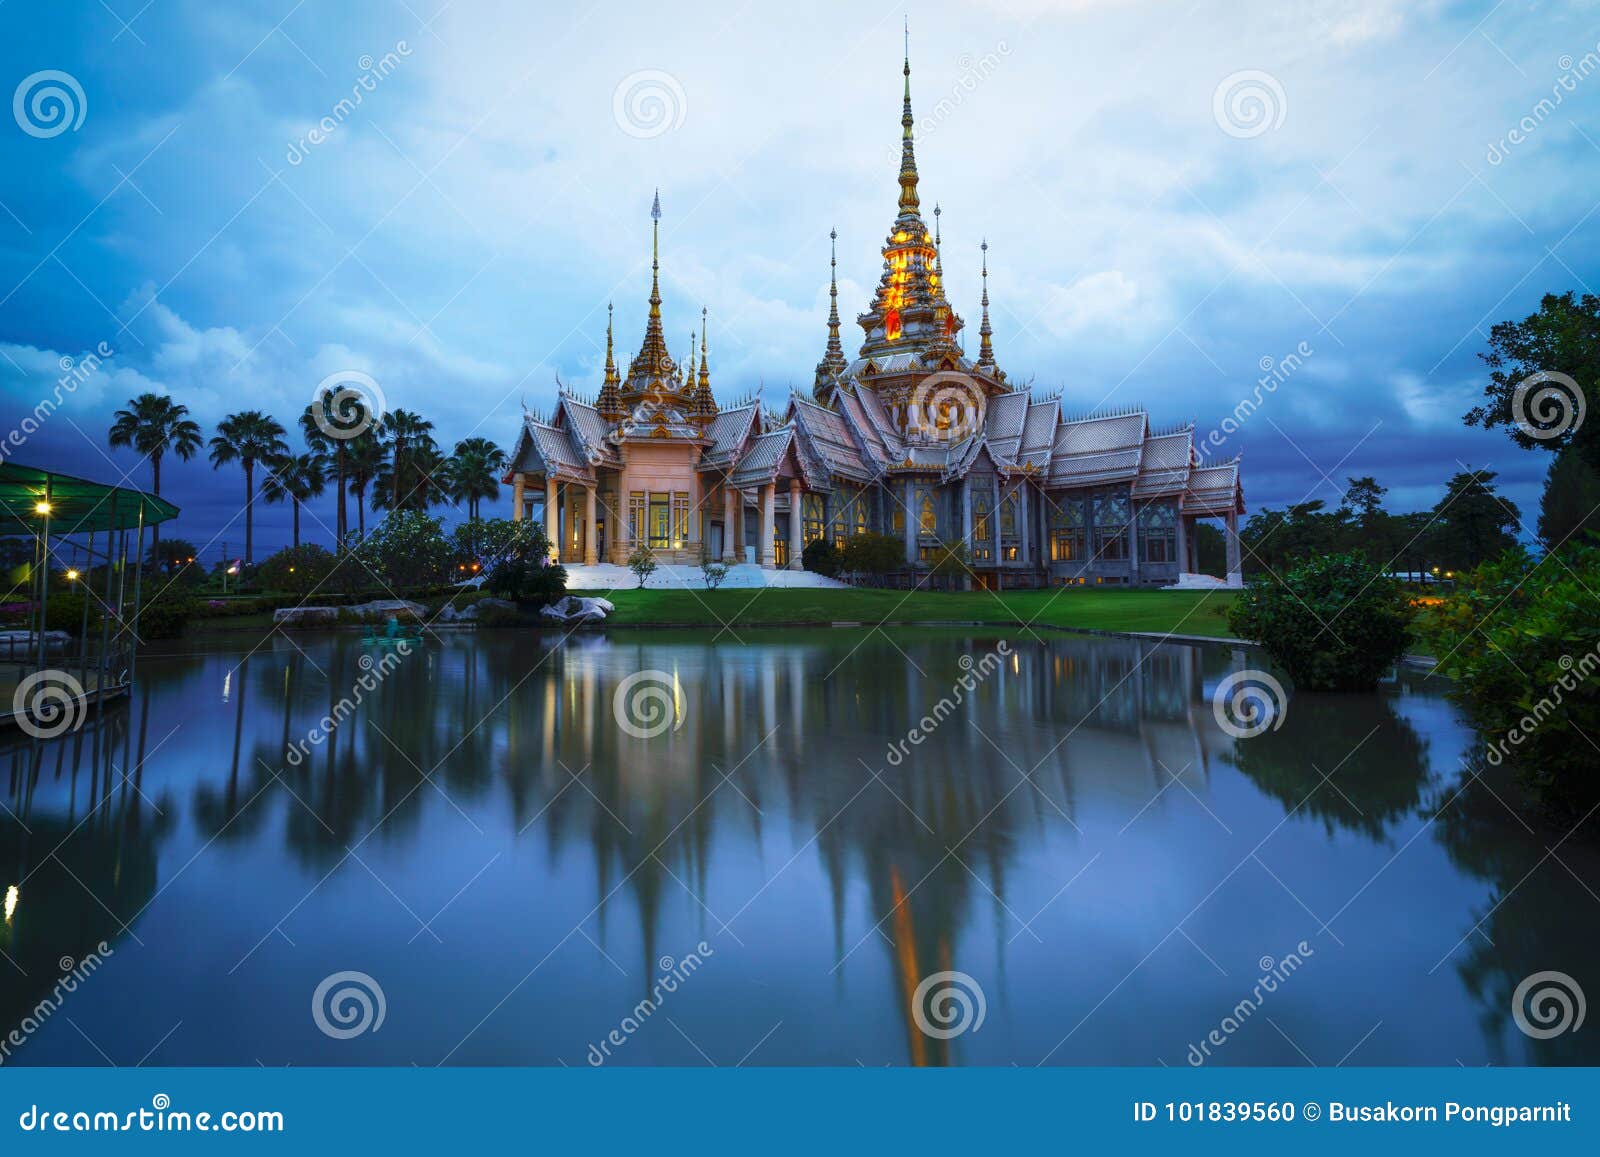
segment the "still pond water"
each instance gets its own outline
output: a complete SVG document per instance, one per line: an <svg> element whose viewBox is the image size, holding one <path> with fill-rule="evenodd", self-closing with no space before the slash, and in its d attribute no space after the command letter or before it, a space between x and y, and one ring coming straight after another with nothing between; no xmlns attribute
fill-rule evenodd
<svg viewBox="0 0 1600 1157"><path fill-rule="evenodd" d="M0 748L0 880L10 895L0 938L0 1032L27 1022L9 1064L892 1064L1251 1064L1536 1064L1600 1062L1600 1032L1531 1039L1512 1020L1512 992L1528 974L1558 969L1600 993L1594 845L1529 829L1486 789L1457 792L1473 737L1437 683L1405 675L1370 697L1293 696L1277 730L1235 740L1213 718L1212 690L1247 658L1228 649L1065 636L841 631L723 634L680 632L579 635L564 643L513 632L447 633L388 663L353 634L189 640L143 664L137 695L62 740ZM366 676L377 686L325 737L318 722ZM95 969L41 1017L64 967ZM336 994L350 982L372 990L369 1009Z"/></svg>

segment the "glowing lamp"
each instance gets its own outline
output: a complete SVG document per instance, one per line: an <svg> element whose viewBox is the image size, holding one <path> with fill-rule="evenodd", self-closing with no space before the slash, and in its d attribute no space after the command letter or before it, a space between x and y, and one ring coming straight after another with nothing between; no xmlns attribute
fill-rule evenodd
<svg viewBox="0 0 1600 1157"><path fill-rule="evenodd" d="M4 902L4 918L9 924L20 901L20 890L18 885L12 883L6 890Z"/></svg>
<svg viewBox="0 0 1600 1157"><path fill-rule="evenodd" d="M65 573L65 578L70 582L78 581L79 573L76 569L68 569Z"/></svg>
<svg viewBox="0 0 1600 1157"><path fill-rule="evenodd" d="M41 500L34 505L34 513L41 515L48 515L51 511L51 506L49 502Z"/></svg>

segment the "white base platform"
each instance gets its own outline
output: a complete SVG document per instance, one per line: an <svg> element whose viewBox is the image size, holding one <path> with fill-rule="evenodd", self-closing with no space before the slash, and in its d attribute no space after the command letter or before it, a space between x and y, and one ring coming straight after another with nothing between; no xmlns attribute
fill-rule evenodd
<svg viewBox="0 0 1600 1157"><path fill-rule="evenodd" d="M783 588L842 588L848 584L810 572L781 569L765 570L754 564L734 564L729 566L726 577L718 589ZM567 588L574 591L626 589L638 586L637 577L626 567L614 564L582 565L564 563L567 573ZM647 589L683 589L706 590L700 567L683 564L661 564L646 582Z"/></svg>
<svg viewBox="0 0 1600 1157"><path fill-rule="evenodd" d="M1162 588L1169 590L1223 590L1243 588L1242 578L1238 576L1231 576L1225 579L1210 575L1198 573L1183 572L1179 574L1177 583Z"/></svg>

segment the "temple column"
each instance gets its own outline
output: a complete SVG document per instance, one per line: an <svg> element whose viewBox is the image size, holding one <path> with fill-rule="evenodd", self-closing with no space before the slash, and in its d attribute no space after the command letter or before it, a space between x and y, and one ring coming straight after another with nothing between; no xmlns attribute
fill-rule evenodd
<svg viewBox="0 0 1600 1157"><path fill-rule="evenodd" d="M960 486L959 496L960 506L960 528L961 540L968 552L968 564L967 571L963 576L963 589L971 591L973 579L971 571L974 565L972 513L969 478L963 477Z"/></svg>
<svg viewBox="0 0 1600 1157"><path fill-rule="evenodd" d="M724 528L723 561L730 564L739 561L736 551L735 525L736 521L735 500L736 492L730 483L725 481L723 487L724 509Z"/></svg>
<svg viewBox="0 0 1600 1157"><path fill-rule="evenodd" d="M524 500L525 477L523 473L519 472L513 476L513 521L522 521L525 513Z"/></svg>
<svg viewBox="0 0 1600 1157"><path fill-rule="evenodd" d="M906 478L904 485L904 536L907 567L914 567L918 560L917 542L918 530L918 514L915 501L915 487L912 479Z"/></svg>
<svg viewBox="0 0 1600 1157"><path fill-rule="evenodd" d="M796 571L802 570L803 543L802 538L802 497L799 479L791 479L789 486L790 509L789 518L789 556L788 569Z"/></svg>
<svg viewBox="0 0 1600 1157"><path fill-rule="evenodd" d="M1019 532L1020 536L1019 561L1025 564L1031 563L1030 549L1032 537L1030 525L1032 518L1030 486L1024 481L1017 485Z"/></svg>
<svg viewBox="0 0 1600 1157"><path fill-rule="evenodd" d="M1227 584L1234 587L1243 585L1241 560L1237 521L1237 513L1235 509L1230 508L1225 519L1225 530L1227 569Z"/></svg>
<svg viewBox="0 0 1600 1157"><path fill-rule="evenodd" d="M1176 553L1180 572L1192 571L1189 556L1189 545L1188 520L1184 515L1180 507L1176 520Z"/></svg>
<svg viewBox="0 0 1600 1157"><path fill-rule="evenodd" d="M598 561L598 547L596 529L597 486L592 485L585 488L585 520L583 561L585 565L596 565Z"/></svg>
<svg viewBox="0 0 1600 1157"><path fill-rule="evenodd" d="M759 490L760 514L760 529L757 547L759 564L763 569L774 569L775 525L775 483L769 483L761 486Z"/></svg>
<svg viewBox="0 0 1600 1157"><path fill-rule="evenodd" d="M1003 563L1001 530L1004 498L1004 491L1000 480L997 475L994 481L994 499L991 516L991 527L992 551L995 569L994 574L995 588L998 592L1002 587L1001 579Z"/></svg>
<svg viewBox="0 0 1600 1157"><path fill-rule="evenodd" d="M573 514L570 490L570 484L562 484L558 491L558 523L561 535L557 557L559 561L570 561L570 545L572 534Z"/></svg>
<svg viewBox="0 0 1600 1157"><path fill-rule="evenodd" d="M1129 544L1129 555L1128 560L1130 585L1138 583L1139 575L1139 534L1138 527L1139 511L1130 494L1130 516L1128 540Z"/></svg>
<svg viewBox="0 0 1600 1157"><path fill-rule="evenodd" d="M546 475L544 517L545 530L550 546L552 559L559 560L559 527L557 523L557 512L558 502L557 483L554 478Z"/></svg>

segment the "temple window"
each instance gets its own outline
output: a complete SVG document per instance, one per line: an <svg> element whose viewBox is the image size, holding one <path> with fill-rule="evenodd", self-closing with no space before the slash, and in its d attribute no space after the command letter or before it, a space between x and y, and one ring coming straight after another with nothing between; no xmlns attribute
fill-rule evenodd
<svg viewBox="0 0 1600 1157"><path fill-rule="evenodd" d="M1169 502L1144 506L1139 513L1139 537L1141 557L1143 561L1155 563L1168 563L1177 561L1176 540L1176 507Z"/></svg>
<svg viewBox="0 0 1600 1157"><path fill-rule="evenodd" d="M636 543L641 542L647 522L647 497L644 491L632 491L629 497L629 541Z"/></svg>
<svg viewBox="0 0 1600 1157"><path fill-rule="evenodd" d="M688 492L675 492L672 496L673 522L674 529L673 540L673 549L682 549L689 538L689 529L690 507Z"/></svg>
<svg viewBox="0 0 1600 1157"><path fill-rule="evenodd" d="M901 322L898 310L892 308L885 316L885 334L887 339L891 341L898 340L901 335Z"/></svg>
<svg viewBox="0 0 1600 1157"><path fill-rule="evenodd" d="M824 537L824 500L821 494L808 493L802 496L802 538L808 543Z"/></svg>
<svg viewBox="0 0 1600 1157"><path fill-rule="evenodd" d="M937 514L931 490L920 490L919 503L919 532L924 535L936 536L938 532L938 525Z"/></svg>
<svg viewBox="0 0 1600 1157"><path fill-rule="evenodd" d="M1050 560L1054 562L1080 561L1084 555L1084 520L1081 502L1075 498L1063 497L1058 504L1047 495L1046 501L1052 503L1049 516Z"/></svg>

